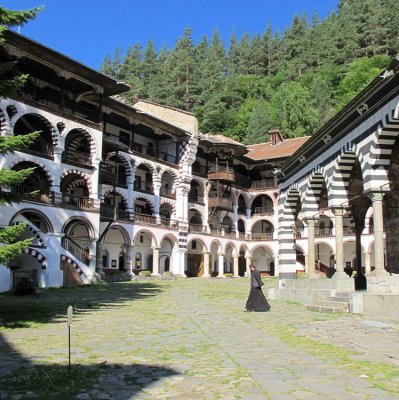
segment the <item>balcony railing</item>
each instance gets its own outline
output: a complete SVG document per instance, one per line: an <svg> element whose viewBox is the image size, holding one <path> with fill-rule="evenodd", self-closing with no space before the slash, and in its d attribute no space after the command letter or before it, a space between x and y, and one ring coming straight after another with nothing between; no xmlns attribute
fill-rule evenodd
<svg viewBox="0 0 399 400"><path fill-rule="evenodd" d="M64 154L62 160L65 164L70 162L88 166L92 166L92 158L91 154L77 151L73 151L75 152L66 152L65 156Z"/></svg>
<svg viewBox="0 0 399 400"><path fill-rule="evenodd" d="M154 191L153 184L149 182L139 181L135 181L134 184L134 190L137 191L149 194L154 194Z"/></svg>
<svg viewBox="0 0 399 400"><path fill-rule="evenodd" d="M156 219L154 216L146 214L136 213L135 214L135 222L138 223L142 223L154 225L156 224Z"/></svg>
<svg viewBox="0 0 399 400"><path fill-rule="evenodd" d="M252 233L250 237L250 240L272 240L273 238L273 233L269 232L267 233Z"/></svg>
<svg viewBox="0 0 399 400"><path fill-rule="evenodd" d="M255 207L254 210L254 214L263 215L272 215L274 214L274 210L272 206L270 207Z"/></svg>
<svg viewBox="0 0 399 400"><path fill-rule="evenodd" d="M190 194L190 192L188 196L188 201L191 202L200 204L204 204L204 196Z"/></svg>
<svg viewBox="0 0 399 400"><path fill-rule="evenodd" d="M12 184L11 187L11 193L15 194L19 196L23 197L23 200L36 202L47 203L52 203L54 199L53 194L50 190L39 190L31 186L22 184ZM33 195L29 194L36 191L39 192Z"/></svg>
<svg viewBox="0 0 399 400"><path fill-rule="evenodd" d="M68 237L63 237L62 240L62 247L68 251L85 264L89 266L89 252L88 250L83 248L77 243L72 239Z"/></svg>
<svg viewBox="0 0 399 400"><path fill-rule="evenodd" d="M208 169L208 179L211 180L216 180L229 181L233 182L235 180L235 176L234 169L227 165L218 165L216 166Z"/></svg>
<svg viewBox="0 0 399 400"><path fill-rule="evenodd" d="M47 156L48 157L53 157L54 153L53 152L53 145L51 144L40 141L34 141L25 147L21 147L20 151L22 152L31 153L36 153Z"/></svg>
<svg viewBox="0 0 399 400"><path fill-rule="evenodd" d="M178 221L173 219L162 217L161 220L161 225L169 228L176 229L178 228Z"/></svg>
<svg viewBox="0 0 399 400"><path fill-rule="evenodd" d="M189 232L204 233L206 233L206 227L202 225L196 224L189 224Z"/></svg>
<svg viewBox="0 0 399 400"><path fill-rule="evenodd" d="M231 210L232 208L232 200L231 198L217 197L209 197L208 204L210 208L216 207L225 209L226 210Z"/></svg>
<svg viewBox="0 0 399 400"><path fill-rule="evenodd" d="M30 93L24 92L21 94L24 99L37 103L41 104L50 109L56 111L60 111L66 114L90 121L95 123L99 123L99 112L85 107L77 103L67 100L64 101L64 105L65 106L61 107L61 94L57 96L49 94L37 89L36 96Z"/></svg>
<svg viewBox="0 0 399 400"><path fill-rule="evenodd" d="M114 134L112 134L108 132L104 132L103 135L104 139L123 146L128 148L129 146L130 148L130 140L127 138L121 137Z"/></svg>
<svg viewBox="0 0 399 400"><path fill-rule="evenodd" d="M275 179L273 178L267 178L269 179L265 179L257 181L253 181L251 185L251 189L256 190L262 190L273 189L277 187L277 184Z"/></svg>
<svg viewBox="0 0 399 400"><path fill-rule="evenodd" d="M173 199L177 198L176 197L176 193L175 190L161 186L160 191L160 195L166 197Z"/></svg>
<svg viewBox="0 0 399 400"><path fill-rule="evenodd" d="M143 155L148 156L162 160L167 162L176 164L177 162L177 156L163 151L157 150L155 148L146 146L141 144L132 142L131 145L131 150L135 152L139 153Z"/></svg>
<svg viewBox="0 0 399 400"><path fill-rule="evenodd" d="M62 197L62 204L66 206L70 206L85 209L92 209L96 207L97 205L94 199L86 197L74 195L63 194Z"/></svg>
<svg viewBox="0 0 399 400"><path fill-rule="evenodd" d="M333 230L329 228L325 228L323 229L316 229L315 236L316 237L328 237L333 235L332 231Z"/></svg>

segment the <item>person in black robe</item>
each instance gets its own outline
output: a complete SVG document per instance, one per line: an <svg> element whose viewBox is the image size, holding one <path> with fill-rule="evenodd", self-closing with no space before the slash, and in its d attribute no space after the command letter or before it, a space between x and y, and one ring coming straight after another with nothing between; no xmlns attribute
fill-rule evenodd
<svg viewBox="0 0 399 400"><path fill-rule="evenodd" d="M245 307L247 311L255 311L264 312L270 310L270 306L262 291L262 287L264 284L261 278L260 272L256 268L256 267L252 265L250 266L251 276L250 281L251 287L249 296Z"/></svg>

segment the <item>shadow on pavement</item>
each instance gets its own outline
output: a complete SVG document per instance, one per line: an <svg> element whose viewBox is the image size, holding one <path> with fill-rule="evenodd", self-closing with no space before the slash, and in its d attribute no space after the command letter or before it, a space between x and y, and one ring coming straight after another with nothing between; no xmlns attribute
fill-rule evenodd
<svg viewBox="0 0 399 400"><path fill-rule="evenodd" d="M71 288L41 289L32 294L21 296L16 296L10 293L0 294L0 328L21 328L28 327L31 323L65 322L66 312L69 305L73 307L75 314L90 312L100 309L115 307L119 306L128 301L137 300L149 296L156 296L163 290L161 286L151 282L122 282L120 283L109 283Z"/></svg>

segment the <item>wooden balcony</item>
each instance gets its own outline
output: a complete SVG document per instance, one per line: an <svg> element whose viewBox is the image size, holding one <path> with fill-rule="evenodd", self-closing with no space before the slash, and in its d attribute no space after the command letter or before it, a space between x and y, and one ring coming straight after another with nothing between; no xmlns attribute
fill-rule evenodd
<svg viewBox="0 0 399 400"><path fill-rule="evenodd" d="M91 154L77 151L69 152L71 151L67 151L63 153L62 162L65 163L80 166L87 167L91 167L92 165L92 158Z"/></svg>
<svg viewBox="0 0 399 400"><path fill-rule="evenodd" d="M226 182L234 182L235 178L235 174L232 168L228 167L220 167L220 166L214 169L212 167L208 172L208 180L214 180Z"/></svg>
<svg viewBox="0 0 399 400"><path fill-rule="evenodd" d="M75 207L81 209L86 209L91 210L100 208L99 207L98 202L99 201L94 199L82 196L72 195L66 194L62 194L62 204L65 206L71 207Z"/></svg>
<svg viewBox="0 0 399 400"><path fill-rule="evenodd" d="M259 215L274 215L274 210L272 206L270 207L255 207L254 212L254 214Z"/></svg>
<svg viewBox="0 0 399 400"><path fill-rule="evenodd" d="M230 211L232 210L232 200L231 198L217 197L209 197L208 203L209 207L210 208L215 208L215 207Z"/></svg>
<svg viewBox="0 0 399 400"><path fill-rule="evenodd" d="M273 178L267 178L269 179L265 179L258 181L253 181L251 185L251 189L254 190L265 190L276 189L277 187L277 181Z"/></svg>
<svg viewBox="0 0 399 400"><path fill-rule="evenodd" d="M267 233L252 233L249 239L252 240L272 240L273 238L273 233L269 232Z"/></svg>

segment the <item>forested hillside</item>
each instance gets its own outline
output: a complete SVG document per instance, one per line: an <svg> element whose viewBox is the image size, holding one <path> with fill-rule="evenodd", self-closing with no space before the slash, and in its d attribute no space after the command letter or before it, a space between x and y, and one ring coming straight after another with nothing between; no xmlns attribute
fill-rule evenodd
<svg viewBox="0 0 399 400"><path fill-rule="evenodd" d="M192 111L198 117L201 131L205 133L222 133L246 144L260 143L268 140L268 130L273 127L279 127L287 138L312 134L349 101L386 67L399 48L399 17L398 0L340 0L337 10L322 22L317 16L295 16L290 26L282 33L274 31L271 23L267 25L265 32L254 35L244 34L239 39L233 32L227 49L216 30L211 38L203 37L199 43L193 43L191 28L186 28L183 36L178 39L173 49L164 48L157 52L155 42L149 41L144 48L141 43L134 44L125 51L118 47L113 56L107 55L101 68L102 72L130 85L132 90L125 96L129 104L140 98Z"/></svg>

